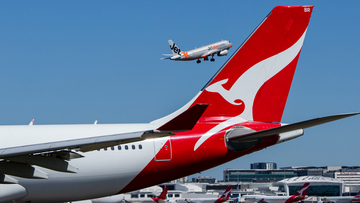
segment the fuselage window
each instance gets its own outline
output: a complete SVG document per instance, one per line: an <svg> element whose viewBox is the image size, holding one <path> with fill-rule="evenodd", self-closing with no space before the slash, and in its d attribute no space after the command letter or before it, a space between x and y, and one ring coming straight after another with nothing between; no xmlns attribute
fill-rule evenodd
<svg viewBox="0 0 360 203"><path fill-rule="evenodd" d="M119 150L121 150L121 146L119 144L118 149Z"/></svg>
<svg viewBox="0 0 360 203"><path fill-rule="evenodd" d="M140 198L145 198L145 194L140 194Z"/></svg>
<svg viewBox="0 0 360 203"><path fill-rule="evenodd" d="M104 148L105 151L107 151L107 148Z"/></svg>
<svg viewBox="0 0 360 203"><path fill-rule="evenodd" d="M114 150L114 146L113 147L112 145L111 150Z"/></svg>
<svg viewBox="0 0 360 203"><path fill-rule="evenodd" d="M132 145L132 149L135 150L136 146L135 148L135 145Z"/></svg>
<svg viewBox="0 0 360 203"><path fill-rule="evenodd" d="M142 145L140 143L139 145L139 149L142 149Z"/></svg>
<svg viewBox="0 0 360 203"><path fill-rule="evenodd" d="M125 146L125 150L128 150L128 146L126 144Z"/></svg>

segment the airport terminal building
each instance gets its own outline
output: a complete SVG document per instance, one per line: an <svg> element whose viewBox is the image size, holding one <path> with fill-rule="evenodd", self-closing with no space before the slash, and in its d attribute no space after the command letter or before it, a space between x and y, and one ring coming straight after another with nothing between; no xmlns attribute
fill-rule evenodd
<svg viewBox="0 0 360 203"><path fill-rule="evenodd" d="M274 185L278 185L280 188L283 187L286 194L287 195L294 195L301 187L303 185L309 181L310 185L307 194L309 196L342 196L342 193L344 185L344 181L338 180L333 178L318 176L302 176L300 177L295 177L287 179L285 179L274 184Z"/></svg>
<svg viewBox="0 0 360 203"><path fill-rule="evenodd" d="M293 195L304 183L309 182L310 184L307 194L307 196L316 198L312 201L317 202L316 197L333 196L351 196L356 194L360 189L360 167L335 166L315 167L289 167L276 169L276 164L270 164L263 163L259 164L252 164L253 169L227 169L223 171L223 180L218 181L214 178L206 176L201 176L197 178L193 178L191 183L187 177L167 183L161 184L160 187L165 188L166 185L170 185L168 193L168 198L186 198L215 197L221 195L229 185L232 185L232 198L237 198L237 201L241 201L243 195L274 195L278 196L289 195ZM151 190L144 190L132 192L129 198L141 198L154 196L159 194L162 189L156 188ZM264 167L268 169L258 169Z"/></svg>
<svg viewBox="0 0 360 203"><path fill-rule="evenodd" d="M329 187L322 194L328 193L333 195L323 195L327 196L355 195L360 189L360 167L356 166L349 167L347 166L335 166L315 167L312 166L308 167L286 167L279 169L227 169L223 171L223 178L224 182L235 182L241 185L247 184L252 186L256 183L261 184L269 183L269 186L276 186L276 182L280 182L287 180L289 184L283 184L285 186L290 184L290 188L286 187L282 190L287 194L291 194L291 190L292 185L300 185L295 181L300 181L300 178L306 179L315 184L319 185L319 188L327 184ZM263 166L270 165L265 163L264 162ZM260 164L252 164L251 166L258 165ZM341 195L334 195L339 193Z"/></svg>

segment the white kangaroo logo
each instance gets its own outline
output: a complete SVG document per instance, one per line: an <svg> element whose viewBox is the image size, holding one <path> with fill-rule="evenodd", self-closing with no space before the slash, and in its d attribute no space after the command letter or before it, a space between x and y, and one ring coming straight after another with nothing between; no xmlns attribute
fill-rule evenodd
<svg viewBox="0 0 360 203"><path fill-rule="evenodd" d="M306 32L306 30L296 43L284 51L259 62L250 68L239 77L229 90L226 90L222 85L228 82L228 78L219 81L212 84L205 89L206 91L211 92L219 93L225 100L231 104L236 105L245 105L245 109L242 114L242 117L248 120L252 120L252 108L255 97L257 93L264 83L274 76L286 67L289 63L293 61L300 51L303 43Z"/></svg>
<svg viewBox="0 0 360 203"><path fill-rule="evenodd" d="M225 100L234 105L239 105L243 104L242 100L238 98L235 97L238 95L231 93L237 88L234 84L230 90L226 90L222 85L226 83L227 83L228 79L225 79L218 82L217 82L206 88L207 91L212 92L216 92L220 94Z"/></svg>
<svg viewBox="0 0 360 203"><path fill-rule="evenodd" d="M310 186L306 186L308 187L305 187L299 190L299 195L301 196L305 196L304 193L304 191Z"/></svg>
<svg viewBox="0 0 360 203"><path fill-rule="evenodd" d="M304 40L307 28L297 42L287 49L256 64L250 68L238 78L229 90L226 90L222 85L228 82L228 78L223 79L212 84L204 89L209 92L219 93L225 100L231 104L239 106L240 105L245 105L243 112L239 115L232 118L214 127L204 134L201 137L194 146L194 151L206 140L214 134L218 132L226 126L232 125L235 122L253 121L253 104L257 93L263 84L282 70L291 62L293 61L300 51Z"/></svg>

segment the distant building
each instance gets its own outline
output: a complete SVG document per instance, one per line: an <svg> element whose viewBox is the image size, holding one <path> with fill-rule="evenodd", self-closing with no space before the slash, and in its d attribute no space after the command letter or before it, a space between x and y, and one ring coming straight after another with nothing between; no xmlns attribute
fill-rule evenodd
<svg viewBox="0 0 360 203"><path fill-rule="evenodd" d="M323 175L329 177L344 181L344 192L348 195L355 195L359 190L360 192L360 167L358 166L350 166L352 167L344 166L339 166L335 168L333 167L328 169Z"/></svg>
<svg viewBox="0 0 360 203"><path fill-rule="evenodd" d="M300 177L295 177L283 180L276 183L276 185L282 186L284 187L284 191L289 195L294 195L300 188L303 184L309 182L310 184L307 194L309 196L342 196L343 191L344 183L343 181L332 178L317 176L304 176Z"/></svg>
<svg viewBox="0 0 360 203"><path fill-rule="evenodd" d="M204 183L213 184L217 182L216 178L214 178L207 176L200 176L197 178L192 178L192 182L197 183Z"/></svg>
<svg viewBox="0 0 360 203"><path fill-rule="evenodd" d="M300 171L305 170L307 171L307 174L301 173L298 174L302 176L309 175L315 176L313 175L319 176L321 172L322 173L321 175L325 177L335 178L336 179L344 181L343 193L347 195L355 195L359 190L360 192L360 167L358 166L332 166L316 167L312 166L308 167L293 167L280 168L283 169L296 169Z"/></svg>
<svg viewBox="0 0 360 203"><path fill-rule="evenodd" d="M172 183L185 183L189 182L189 180L188 176L183 177L172 181L170 182Z"/></svg>
<svg viewBox="0 0 360 203"><path fill-rule="evenodd" d="M251 164L251 169L269 169L267 170L273 169L277 169L277 164L275 163L261 162L257 162L259 163L255 163Z"/></svg>
<svg viewBox="0 0 360 203"><path fill-rule="evenodd" d="M287 178L298 177L297 170L289 170L275 169L271 170L261 169L227 169L223 171L224 182L243 182L247 183L264 182L276 182Z"/></svg>
<svg viewBox="0 0 360 203"><path fill-rule="evenodd" d="M324 170L323 168L313 167L289 167L278 169L276 169L278 164L274 163L264 162L265 163L258 162L260 163L255 163L251 164L251 169L227 169L223 171L224 182L229 182L260 183L275 182L289 178L303 176L323 176Z"/></svg>

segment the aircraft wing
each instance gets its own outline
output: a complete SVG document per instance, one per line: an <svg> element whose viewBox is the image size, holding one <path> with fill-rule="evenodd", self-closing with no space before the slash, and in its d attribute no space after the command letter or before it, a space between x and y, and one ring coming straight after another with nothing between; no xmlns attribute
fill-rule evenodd
<svg viewBox="0 0 360 203"><path fill-rule="evenodd" d="M278 127L260 131L257 131L245 134L239 135L233 135L237 132L235 130L234 133L230 133L228 137L229 140L238 141L244 141L262 138L269 136L296 130L303 129L311 127L329 122L337 120L356 115L360 114L359 112L355 113L339 114L312 119L291 124L285 125Z"/></svg>
<svg viewBox="0 0 360 203"><path fill-rule="evenodd" d="M134 142L146 139L149 137L153 138L167 136L172 134L169 132L163 132L148 131L144 132L135 132L120 134L108 135L77 139L68 140L53 142L30 145L0 149L0 158L2 159L7 157L16 156L24 154L28 154L45 152L66 149L70 149L77 150L82 152L86 152L94 150L117 145L122 144Z"/></svg>
<svg viewBox="0 0 360 203"><path fill-rule="evenodd" d="M220 49L213 49L209 51L202 55L201 57L204 57L212 55L217 53L221 51Z"/></svg>
<svg viewBox="0 0 360 203"><path fill-rule="evenodd" d="M149 139L157 138L171 135L175 132L191 130L209 105L195 105L193 106L158 128L153 130L117 134L105 135L58 141L43 143L5 148L0 148L0 175L5 174L28 178L47 178L47 174L43 172L31 166L31 165L35 165L61 172L77 173L77 168L71 165L67 161L67 160L84 157L75 151L86 152L117 145ZM5 175L4 178L1 182L16 183L16 181Z"/></svg>
<svg viewBox="0 0 360 203"><path fill-rule="evenodd" d="M95 150L107 147L149 139L161 137L168 136L172 135L172 132L177 132L191 130L195 125L199 119L206 109L208 105L195 105L171 120L158 128L153 130L147 131L143 131L109 135L105 135L83 138L37 144L29 145L7 148L0 148L0 159L3 159L7 157L17 156L27 154L46 152L65 149L68 150L77 150L82 152L86 152Z"/></svg>

